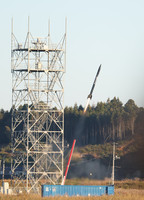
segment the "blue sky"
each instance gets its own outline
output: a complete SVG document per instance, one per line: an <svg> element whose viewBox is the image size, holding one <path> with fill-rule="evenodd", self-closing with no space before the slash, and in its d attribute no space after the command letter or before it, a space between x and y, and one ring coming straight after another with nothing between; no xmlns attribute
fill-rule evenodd
<svg viewBox="0 0 144 200"><path fill-rule="evenodd" d="M51 35L54 43L58 41L64 33L65 18L66 16L68 21L67 32L67 62L65 78L65 106L72 106L76 103L84 106L97 70L99 65L102 64L102 68L98 78L91 103L96 105L100 101L105 102L108 98L112 99L114 96L119 97L121 101L125 104L128 99L132 98L138 106L144 106L144 94L143 90L144 82L144 0L84 0L40 0L27 0L23 1L17 0L6 0L1 2L0 15L0 25L1 29L0 36L0 52L1 62L0 66L1 70L0 77L0 92L1 96L0 101L0 108L9 109L11 108L11 80L11 59L10 55L11 39L11 19L13 16L14 24L14 33L20 41L24 41L27 31L27 26L28 16L30 16L30 30L33 36L42 37L47 36L48 24L48 20L50 17L51 25Z"/></svg>

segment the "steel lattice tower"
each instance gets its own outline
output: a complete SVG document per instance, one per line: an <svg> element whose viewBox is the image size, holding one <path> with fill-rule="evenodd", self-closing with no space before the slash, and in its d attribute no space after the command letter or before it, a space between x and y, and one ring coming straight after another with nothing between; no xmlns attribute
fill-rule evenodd
<svg viewBox="0 0 144 200"><path fill-rule="evenodd" d="M12 186L15 192L21 188L28 192L39 192L40 186L42 184L60 184L62 180L63 176L64 137L64 88L63 83L66 61L66 31L59 43L56 45L52 44L49 32L47 37L43 38L34 38L30 32L29 27L29 21L28 24L28 31L24 43L19 43L13 32L13 22L12 22L11 45L11 61L12 83L12 138L11 136L12 144L12 160L11 164L12 180Z"/></svg>

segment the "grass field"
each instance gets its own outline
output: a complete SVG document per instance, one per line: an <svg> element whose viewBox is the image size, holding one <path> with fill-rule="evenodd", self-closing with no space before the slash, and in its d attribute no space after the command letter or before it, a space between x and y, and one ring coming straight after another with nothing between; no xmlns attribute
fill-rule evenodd
<svg viewBox="0 0 144 200"><path fill-rule="evenodd" d="M117 189L121 188L126 189L139 189L144 190L144 180L138 179L130 180L132 179L126 179L119 181L115 181L115 188ZM111 179L99 180L89 179L83 178L81 179L67 179L66 181L66 185L110 185L111 183Z"/></svg>
<svg viewBox="0 0 144 200"><path fill-rule="evenodd" d="M38 195L22 195L12 196L2 195L0 196L0 200L34 200L47 200L45 199L52 200L96 200L94 199L99 200L144 200L144 190L132 189L116 189L114 195L108 196L105 195L100 197L65 197L67 196L62 197L58 196L59 197L46 197L44 198Z"/></svg>
<svg viewBox="0 0 144 200"><path fill-rule="evenodd" d="M69 197L65 196L61 197L62 196L54 197L46 197L44 198L39 195L32 194L28 195L27 194L11 195L0 195L0 200L43 200L47 200L45 199L52 200L96 200L94 199L99 200L144 200L144 180L140 180L136 179L137 180L131 180L127 179L125 180L119 181L115 181L115 194L113 195L108 196L106 195L98 197ZM68 179L66 182L67 185L108 185L110 180L109 179L103 180L105 181L98 180L80 179Z"/></svg>

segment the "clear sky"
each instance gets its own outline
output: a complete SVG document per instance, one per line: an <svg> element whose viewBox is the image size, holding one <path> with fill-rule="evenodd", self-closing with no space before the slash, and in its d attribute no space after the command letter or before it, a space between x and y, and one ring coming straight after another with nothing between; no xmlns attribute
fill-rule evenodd
<svg viewBox="0 0 144 200"><path fill-rule="evenodd" d="M0 67L0 108L7 109L11 109L11 87L11 57L10 53L11 43L11 19L13 16L14 24L14 33L20 41L24 41L27 31L27 26L28 16L30 16L30 27L31 33L37 37L45 37L47 34L48 24L48 20L50 17L51 25L51 36L58 41L64 33L65 18L66 16L68 21L67 32L67 62L65 78L65 106L73 106L75 103L85 105L87 97L91 88L95 75L99 65L102 64L101 72L98 78L91 103L91 104L95 104L100 101L106 102L108 98L112 99L115 95L117 97L125 104L130 98L133 99L138 106L144 106L144 26L144 0L40 0L23 0L7 0L1 1L0 12L0 25L1 29L0 34L0 56L1 60Z"/></svg>

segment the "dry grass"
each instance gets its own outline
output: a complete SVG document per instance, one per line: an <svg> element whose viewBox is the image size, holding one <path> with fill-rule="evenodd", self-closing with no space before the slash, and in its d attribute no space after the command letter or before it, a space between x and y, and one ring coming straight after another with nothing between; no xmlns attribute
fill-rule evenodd
<svg viewBox="0 0 144 200"><path fill-rule="evenodd" d="M144 180L140 180L136 179L137 180L133 180L125 179L127 180L119 181L115 181L115 194L110 196L105 195L100 197L68 197L64 196L52 197L47 197L43 198L39 195L35 195L31 194L29 195L24 194L16 195L0 195L0 200L43 200L76 200L100 200L144 200ZM110 180L108 179L103 180L105 181L98 180L80 179L71 179L66 181L66 183L72 185L108 185Z"/></svg>
<svg viewBox="0 0 144 200"><path fill-rule="evenodd" d="M76 151L77 152L73 152L72 160L74 161L78 161L82 159L82 154L80 152Z"/></svg>
<svg viewBox="0 0 144 200"><path fill-rule="evenodd" d="M97 180L85 178L76 178L72 179L67 179L65 184L68 185L109 185L110 181L110 179L101 180Z"/></svg>
<svg viewBox="0 0 144 200"><path fill-rule="evenodd" d="M47 200L45 199L52 200L96 200L94 199L99 200L144 200L144 190L130 189L116 189L115 194L115 195L108 196L106 195L99 197L65 197L67 196L59 197L61 196L55 197L48 197L43 198L38 195L22 195L12 196L2 195L0 196L0 200L34 200Z"/></svg>
<svg viewBox="0 0 144 200"><path fill-rule="evenodd" d="M136 180L126 179L125 180L119 181L115 181L115 188L131 189L139 189L144 190L144 180L134 179Z"/></svg>
<svg viewBox="0 0 144 200"><path fill-rule="evenodd" d="M82 178L80 180L80 178L78 179L67 179L66 181L66 185L107 185L111 184L111 179L106 178L105 180L98 180ZM136 180L126 179L125 180L117 181L115 181L115 188L131 189L144 189L144 180L134 179Z"/></svg>

